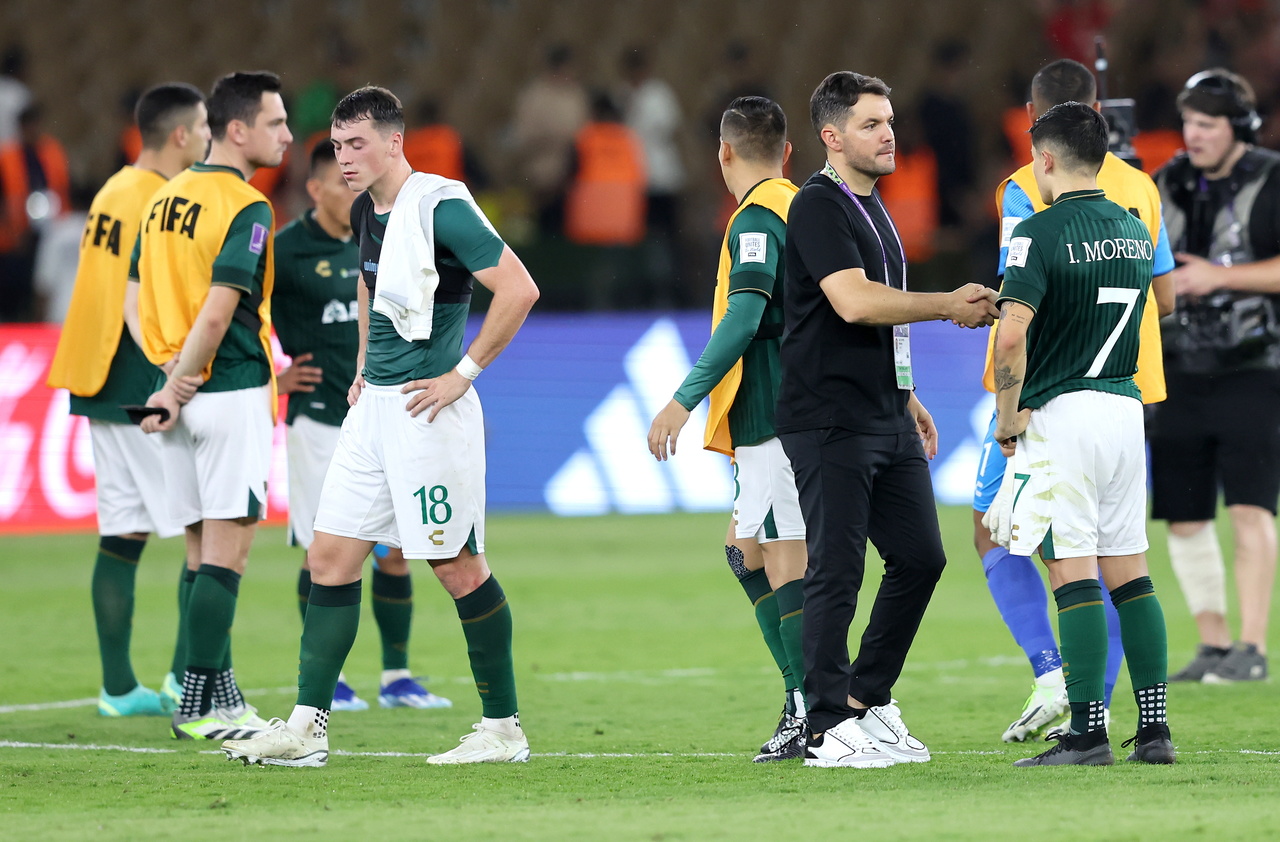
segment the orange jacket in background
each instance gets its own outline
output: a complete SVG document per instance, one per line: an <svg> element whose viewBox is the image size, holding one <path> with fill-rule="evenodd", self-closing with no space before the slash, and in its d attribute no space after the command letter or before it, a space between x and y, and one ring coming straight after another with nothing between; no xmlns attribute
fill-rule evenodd
<svg viewBox="0 0 1280 842"><path fill-rule="evenodd" d="M403 150L406 159L415 171L431 173L459 181L465 181L463 145L461 137L456 130L446 124L433 124L405 131Z"/></svg>
<svg viewBox="0 0 1280 842"><path fill-rule="evenodd" d="M566 207L566 234L574 243L595 245L634 245L644 238L646 206L643 146L634 133L622 123L593 121L581 129L576 137L577 173L569 191Z"/></svg>
<svg viewBox="0 0 1280 842"><path fill-rule="evenodd" d="M879 180L876 185L900 235L908 262L928 261L934 254L934 236L938 227L939 199L937 189L937 163L933 152L928 146L921 146L915 151L897 154L897 166L893 174Z"/></svg>
<svg viewBox="0 0 1280 842"><path fill-rule="evenodd" d="M1184 142L1181 132L1175 129L1158 129L1139 133L1133 138L1132 143L1135 151L1141 160L1143 171L1150 175L1154 175L1156 171L1176 155L1183 148Z"/></svg>
<svg viewBox="0 0 1280 842"><path fill-rule="evenodd" d="M0 251L9 251L16 248L22 236L30 226L27 210L27 201L30 191L26 161L21 142L15 140L0 148L0 186L5 204L0 214ZM48 189L57 196L59 203L58 216L67 213L70 208L68 159L62 145L51 136L43 135L36 143L36 154L44 173Z"/></svg>
<svg viewBox="0 0 1280 842"><path fill-rule="evenodd" d="M1009 146L1012 160L1018 162L1028 161L1032 156L1030 135L1028 132L1030 125L1025 105L1008 107L1003 113L1001 119L1002 131Z"/></svg>

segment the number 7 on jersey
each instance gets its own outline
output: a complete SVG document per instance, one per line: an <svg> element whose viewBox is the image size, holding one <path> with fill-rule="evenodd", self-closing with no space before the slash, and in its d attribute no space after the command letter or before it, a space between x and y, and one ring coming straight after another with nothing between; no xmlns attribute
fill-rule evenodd
<svg viewBox="0 0 1280 842"><path fill-rule="evenodd" d="M1141 290L1131 288L1099 287L1096 304L1124 304L1125 308L1120 318L1085 374L1085 378L1096 378L1102 370L1132 315Z"/></svg>

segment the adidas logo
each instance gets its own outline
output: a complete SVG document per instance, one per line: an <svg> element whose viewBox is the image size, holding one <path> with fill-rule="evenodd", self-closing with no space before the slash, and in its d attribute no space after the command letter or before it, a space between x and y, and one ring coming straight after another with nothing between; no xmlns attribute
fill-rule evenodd
<svg viewBox="0 0 1280 842"><path fill-rule="evenodd" d="M676 457L665 463L656 462L645 443L652 418L668 403L692 365L675 322L668 318L658 319L627 353L623 361L627 380L615 386L583 422L587 445L573 454L545 485L544 498L549 510L558 515L597 515L612 512L631 514L664 512L679 508L688 511L728 511L733 501L733 482L729 459L701 448L707 417L705 402L694 409L680 436Z"/></svg>

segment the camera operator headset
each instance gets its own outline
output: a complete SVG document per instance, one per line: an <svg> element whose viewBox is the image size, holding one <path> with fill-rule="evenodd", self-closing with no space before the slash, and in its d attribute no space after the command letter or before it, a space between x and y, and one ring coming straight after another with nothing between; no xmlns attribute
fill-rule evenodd
<svg viewBox="0 0 1280 842"><path fill-rule="evenodd" d="M1276 559L1275 517L1280 486L1280 234L1280 154L1253 146L1260 123L1251 86L1241 77L1221 68L1193 74L1178 97L1185 150L1156 173L1167 231L1180 266L1171 273L1178 298L1176 311L1162 322L1168 400L1152 408L1150 432L1153 491L1152 517L1170 522L1169 549L1173 567L1200 632L1201 644L1192 663L1170 679L1221 682L1266 678L1266 627ZM1237 539L1235 564L1242 626L1235 644L1226 624L1225 572L1213 522L1221 487Z"/></svg>

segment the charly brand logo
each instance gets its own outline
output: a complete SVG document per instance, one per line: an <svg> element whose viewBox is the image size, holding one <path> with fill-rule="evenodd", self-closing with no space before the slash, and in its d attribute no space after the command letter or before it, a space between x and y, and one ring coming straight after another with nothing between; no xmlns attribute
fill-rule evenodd
<svg viewBox="0 0 1280 842"><path fill-rule="evenodd" d="M583 422L587 445L573 454L545 485L544 498L549 509L559 515L594 515L615 511L623 513L653 513L681 509L689 511L729 511L732 504L733 482L728 458L701 448L707 413L704 404L696 407L681 434L677 456L665 463L656 462L645 446L650 421L669 400L692 364L675 323L666 318L657 320L628 351L624 359L625 381L617 385Z"/></svg>

